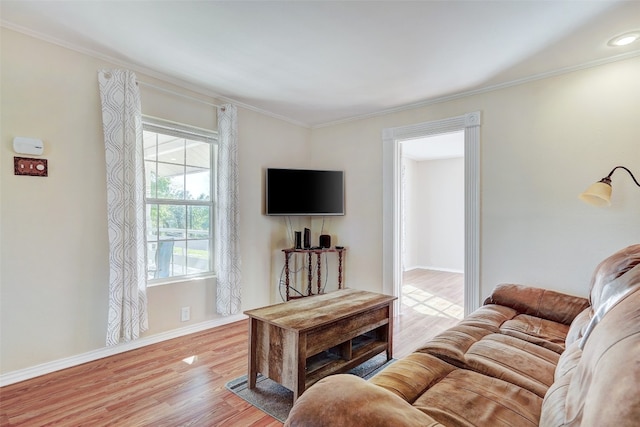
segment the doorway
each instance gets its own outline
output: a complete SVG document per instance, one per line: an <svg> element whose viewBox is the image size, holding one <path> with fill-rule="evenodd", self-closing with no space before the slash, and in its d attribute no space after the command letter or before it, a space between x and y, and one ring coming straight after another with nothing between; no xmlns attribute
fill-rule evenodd
<svg viewBox="0 0 640 427"><path fill-rule="evenodd" d="M431 318L433 322L444 323L444 328L453 325L464 316L464 248L465 242L464 175L464 130L442 134L400 141L401 165L401 227L402 311L410 310L416 315Z"/></svg>
<svg viewBox="0 0 640 427"><path fill-rule="evenodd" d="M480 112L473 112L464 115L440 120L393 128L383 129L382 139L383 145L383 291L398 297L395 308L399 314L402 307L402 207L401 198L402 169L401 142L408 140L460 131L464 132L464 209L465 213L464 228L464 315L468 314L480 306L479 260L480 234L479 226L480 154Z"/></svg>

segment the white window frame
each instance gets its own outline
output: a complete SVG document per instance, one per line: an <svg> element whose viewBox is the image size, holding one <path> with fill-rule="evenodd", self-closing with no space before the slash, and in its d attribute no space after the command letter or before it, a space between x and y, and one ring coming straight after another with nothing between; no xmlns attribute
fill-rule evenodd
<svg viewBox="0 0 640 427"><path fill-rule="evenodd" d="M216 235L214 227L215 221L215 209L217 201L216 185L218 145L218 133L213 131L174 122L149 116L142 115L143 130L165 135L169 135L196 141L206 142L210 144L210 200L205 201L197 200L178 200L147 197L145 188L145 213L150 205L207 206L210 210L209 226L210 231L209 244L209 267L207 272L187 274L162 278L147 278L148 287L205 278L215 277L216 273L214 264L216 247L215 242ZM148 273L150 265L150 260L147 253L145 267ZM145 230L145 246L148 252L150 241L147 241L147 230ZM184 241L190 240L187 232ZM145 158L145 167L149 160ZM158 242L161 240L158 234ZM154 162L158 163L157 157Z"/></svg>

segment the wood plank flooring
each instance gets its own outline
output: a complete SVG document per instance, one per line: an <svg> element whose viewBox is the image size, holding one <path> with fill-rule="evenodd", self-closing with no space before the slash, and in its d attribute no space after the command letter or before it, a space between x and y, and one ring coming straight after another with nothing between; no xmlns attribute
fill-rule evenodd
<svg viewBox="0 0 640 427"><path fill-rule="evenodd" d="M394 319L394 357L401 358L415 350L420 344L444 330L457 324L464 314L464 274L420 269L414 269L403 274L403 287L402 304L399 315Z"/></svg>
<svg viewBox="0 0 640 427"><path fill-rule="evenodd" d="M228 391L224 385L229 381L247 373L248 321L238 322L135 350L0 388L0 426L138 426L243 426L268 427L282 424ZM454 305L462 305L462 296L457 300L456 291L448 288L462 286L449 276L439 276L414 270L406 279L404 300L407 304L394 322L394 357L399 358L410 353L423 341L456 322Z"/></svg>

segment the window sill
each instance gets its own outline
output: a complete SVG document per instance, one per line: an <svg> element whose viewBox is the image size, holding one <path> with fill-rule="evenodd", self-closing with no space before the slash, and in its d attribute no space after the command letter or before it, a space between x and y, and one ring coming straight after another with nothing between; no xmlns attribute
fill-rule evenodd
<svg viewBox="0 0 640 427"><path fill-rule="evenodd" d="M152 279L147 281L147 288L169 285L177 284L196 281L211 279L217 278L214 273L207 273L202 275L197 276L185 277L184 276L178 277L172 277L161 279Z"/></svg>

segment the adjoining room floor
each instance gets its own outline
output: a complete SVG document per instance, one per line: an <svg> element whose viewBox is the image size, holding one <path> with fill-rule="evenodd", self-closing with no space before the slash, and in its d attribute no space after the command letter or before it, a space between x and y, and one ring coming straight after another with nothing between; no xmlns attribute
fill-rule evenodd
<svg viewBox="0 0 640 427"><path fill-rule="evenodd" d="M422 269L415 269L403 273L403 291L401 312L396 315L394 326L394 357L399 358L411 353L423 342L444 330L455 325L464 317L464 275L460 273L454 273Z"/></svg>
<svg viewBox="0 0 640 427"><path fill-rule="evenodd" d="M464 275L460 273L455 273L422 269L415 269L404 273L403 278L403 301L404 305L424 314L462 319L464 312Z"/></svg>

